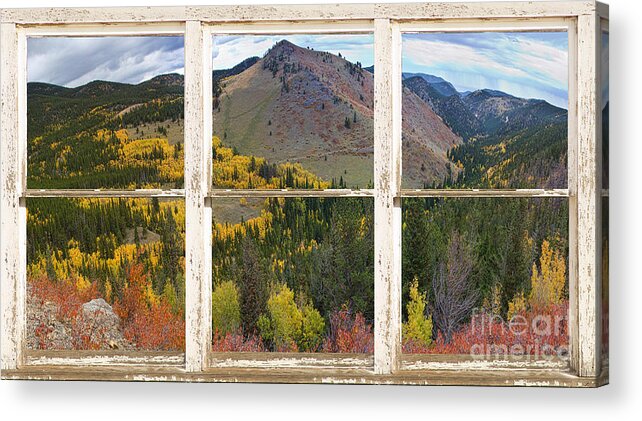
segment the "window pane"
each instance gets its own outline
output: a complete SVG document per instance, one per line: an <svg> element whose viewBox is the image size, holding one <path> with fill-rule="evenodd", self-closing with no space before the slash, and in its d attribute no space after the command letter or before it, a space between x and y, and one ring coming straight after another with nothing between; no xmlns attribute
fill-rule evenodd
<svg viewBox="0 0 642 421"><path fill-rule="evenodd" d="M374 286L373 221L373 200L369 198L342 198L338 199L310 198L280 198L255 201L243 199L215 199L213 206L213 351L251 351L373 353Z"/></svg>
<svg viewBox="0 0 642 421"><path fill-rule="evenodd" d="M27 284L28 288L27 311L27 347L31 349L67 349L184 350L184 317L185 269L184 252L185 214L183 201L151 199L28 199L27 240Z"/></svg>
<svg viewBox="0 0 642 421"><path fill-rule="evenodd" d="M566 32L534 32L530 33L439 33L403 34L402 39L403 95L402 114L403 188L565 188L567 184L567 123L568 83L567 79L568 45Z"/></svg>
<svg viewBox="0 0 642 421"><path fill-rule="evenodd" d="M412 198L403 200L403 348L405 353L469 354L490 358L508 354L529 355L534 358L550 355L565 356L568 351L568 278L567 274L568 238L568 203L566 199L467 198L433 199Z"/></svg>
<svg viewBox="0 0 642 421"><path fill-rule="evenodd" d="M184 65L183 37L131 37L63 38L28 38L27 132L28 138L28 187L57 189L86 188L181 188L183 184L183 78L182 74Z"/></svg>
<svg viewBox="0 0 642 421"><path fill-rule="evenodd" d="M283 188L310 189L333 188L366 188L373 184L373 67L373 35L316 35L213 36L213 143L214 165L213 187L218 188L260 189Z"/></svg>

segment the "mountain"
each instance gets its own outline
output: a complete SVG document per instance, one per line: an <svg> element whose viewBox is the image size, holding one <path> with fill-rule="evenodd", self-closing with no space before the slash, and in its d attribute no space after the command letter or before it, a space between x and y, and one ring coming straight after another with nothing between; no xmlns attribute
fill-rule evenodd
<svg viewBox="0 0 642 421"><path fill-rule="evenodd" d="M221 80L221 93L215 101L214 132L225 144L236 149L240 154L266 157L271 163L300 162L305 168L327 180L341 180L350 187L364 187L373 182L373 144L374 82L372 73L338 55L302 48L284 40L278 43L253 65L237 75ZM451 131L427 104L409 90L404 90L404 149L408 151L408 158L404 163L404 173L419 186L426 179L441 179L446 172L448 150L462 140Z"/></svg>
<svg viewBox="0 0 642 421"><path fill-rule="evenodd" d="M411 78L418 77L424 80L428 84L437 92L441 95L445 97L455 96L459 96L459 93L451 83L447 81L440 77L432 75L421 73L408 73L404 72L402 76L404 80Z"/></svg>
<svg viewBox="0 0 642 421"><path fill-rule="evenodd" d="M403 81L403 85L422 99L436 112L451 129L465 141L482 132L483 128L481 121L477 118L473 112L456 91L451 95L444 95L438 87L440 83L436 85L430 82L423 76L406 77Z"/></svg>
<svg viewBox="0 0 642 421"><path fill-rule="evenodd" d="M442 184L461 187L524 188L536 187L561 188L566 186L567 111L552 105L543 100L519 98L498 90L484 89L453 95L446 95L437 87L443 84L443 79L428 75L413 76L405 75L403 85L427 103L456 134L462 137L465 143L454 147L448 152L449 160L458 167L451 180L445 180Z"/></svg>
<svg viewBox="0 0 642 421"><path fill-rule="evenodd" d="M462 99L481 123L486 133L490 134L499 133L507 133L543 124L566 122L567 118L567 111L540 99L530 99L518 98L502 92L488 89L483 89L472 92Z"/></svg>

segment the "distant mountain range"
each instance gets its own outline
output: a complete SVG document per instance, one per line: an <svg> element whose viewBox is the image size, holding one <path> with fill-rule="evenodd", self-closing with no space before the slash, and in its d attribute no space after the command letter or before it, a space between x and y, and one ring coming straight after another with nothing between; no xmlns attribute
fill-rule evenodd
<svg viewBox="0 0 642 421"><path fill-rule="evenodd" d="M239 154L263 157L272 163L299 162L305 168L326 180L341 179L350 187L365 187L373 182L374 66L363 68L360 63L352 63L339 55L303 48L284 40L276 44L262 57L249 57L232 68L213 71L213 133L226 145L235 149ZM419 187L440 182L462 171L450 153L458 146L480 138L485 145L519 139L518 134L535 128L566 124L567 112L542 100L517 98L501 91L483 89L470 92L458 92L452 84L440 77L419 73L403 73L403 172L405 187ZM92 120L87 114L98 106L110 120L117 116L127 122L127 115L155 101L173 105L183 94L183 75L165 73L137 85L96 80L73 89L34 81L28 84L29 138L41 135L64 120L77 119L77 126L86 131ZM146 111L145 120L167 118L168 113L158 109L154 114ZM495 156L495 161L507 160L507 156ZM550 137L549 142L562 142L556 136ZM178 115L173 109L172 119Z"/></svg>

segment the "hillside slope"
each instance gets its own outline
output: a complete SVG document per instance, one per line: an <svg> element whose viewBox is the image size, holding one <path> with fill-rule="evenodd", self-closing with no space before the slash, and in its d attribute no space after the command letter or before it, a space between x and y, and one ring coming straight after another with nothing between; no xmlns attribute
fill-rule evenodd
<svg viewBox="0 0 642 421"><path fill-rule="evenodd" d="M223 143L236 149L243 154L266 157L271 163L299 162L308 170L327 180L342 180L349 187L365 187L373 181L373 141L374 85L373 74L363 69L359 63L352 63L337 55L299 47L287 41L280 41L263 58L240 74L221 81L221 91L214 114L214 134L222 139ZM404 91L404 109L410 112L404 120L404 147L409 157L404 166L404 172L414 180L439 179L446 173L447 150L461 142L424 101L409 91Z"/></svg>

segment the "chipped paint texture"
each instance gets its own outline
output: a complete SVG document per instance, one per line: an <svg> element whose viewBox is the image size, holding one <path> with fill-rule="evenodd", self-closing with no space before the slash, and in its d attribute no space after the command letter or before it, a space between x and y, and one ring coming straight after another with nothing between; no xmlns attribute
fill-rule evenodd
<svg viewBox="0 0 642 421"><path fill-rule="evenodd" d="M237 22L277 20L298 21L328 19L367 19L382 18L405 19L428 18L440 19L453 18L544 17L575 16L593 12L596 6L594 1L561 1L557 2L493 2L471 3L441 3L437 2L401 4L334 4L312 5L259 5L201 6L102 8L49 8L27 9L3 9L0 16L2 22L13 22L29 24L49 23L126 22L164 22L194 20L209 22Z"/></svg>
<svg viewBox="0 0 642 421"><path fill-rule="evenodd" d="M21 221L21 217L25 216L20 201L21 185L18 117L19 73L18 75L19 51L18 33L14 24L4 23L0 25L0 45L2 49L0 68L1 81L0 94L0 128L1 132L0 149L2 164L0 171L0 215L1 219L0 256L1 321L2 337L1 347L2 369L13 369L20 365L23 339L25 290L21 277L23 273L20 248L22 236L21 226L27 221Z"/></svg>
<svg viewBox="0 0 642 421"><path fill-rule="evenodd" d="M599 376L599 343L600 325L599 321L601 295L599 278L600 270L600 224L600 207L598 203L601 183L598 165L598 113L597 109L598 99L598 64L597 49L599 30L599 21L594 13L578 17L578 158L578 199L577 235L578 247L578 281L577 294L579 311L577 320L579 340L578 359L578 373L582 376Z"/></svg>
<svg viewBox="0 0 642 421"><path fill-rule="evenodd" d="M569 291L569 352L571 368L577 372L578 364L579 335L578 330L578 314L579 310L578 299L578 252L577 229L578 212L577 189L578 142L577 135L578 126L577 121L577 72L578 68L577 49L577 23L574 19L568 29L568 86L568 165L568 182L569 198L568 202L569 212L569 244L568 267Z"/></svg>
<svg viewBox="0 0 642 421"><path fill-rule="evenodd" d="M1 211L0 264L2 343L2 378L72 380L374 384L594 387L608 383L608 369L600 370L600 262L599 189L600 165L598 95L599 17L608 18L608 7L592 1L306 5L169 7L0 9L1 32L0 167L0 207ZM556 25L561 22L569 25L569 189L467 190L401 190L401 28L462 28L466 25ZM528 361L512 358L500 361L474 360L460 356L401 356L401 197L569 197L569 249L571 365L564 361ZM326 28L352 28L358 32L375 30L375 188L358 190L212 190L210 141L212 133L211 33L232 26L240 31L307 28L315 34ZM244 196L267 197L375 197L375 356L350 355L211 354L211 198ZM186 208L186 354L50 352L23 351L25 288L26 211L23 197L185 197ZM26 77L25 34L115 35L129 33L181 33L185 33L185 189L168 190L26 190Z"/></svg>
<svg viewBox="0 0 642 421"><path fill-rule="evenodd" d="M286 357L258 359L244 358L235 356L212 358L209 366L215 368L339 368L343 367L352 368L367 368L372 367L373 363L372 357L357 358L345 357L325 358L319 358L312 355L307 357L291 358Z"/></svg>
<svg viewBox="0 0 642 421"><path fill-rule="evenodd" d="M186 203L186 367L187 371L199 371L205 368L211 337L211 208L206 205L206 195L209 188L207 177L210 152L211 124L205 113L211 113L211 106L205 104L211 104L211 83L206 83L212 77L204 77L211 74L211 55L205 55L205 41L211 37L206 37L201 22L189 21L186 23L185 46L185 171Z"/></svg>
<svg viewBox="0 0 642 421"><path fill-rule="evenodd" d="M401 316L400 243L401 215L400 202L395 200L400 187L399 154L396 150L400 143L400 125L394 121L400 119L400 111L396 99L400 91L400 35L394 33L393 24L387 19L376 19L375 24L375 96L374 101L375 197L375 346L375 372L379 374L393 373L397 368L401 345ZM395 119L395 112L399 114Z"/></svg>

